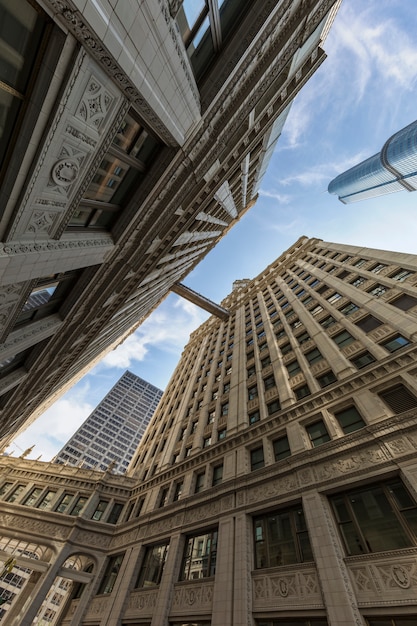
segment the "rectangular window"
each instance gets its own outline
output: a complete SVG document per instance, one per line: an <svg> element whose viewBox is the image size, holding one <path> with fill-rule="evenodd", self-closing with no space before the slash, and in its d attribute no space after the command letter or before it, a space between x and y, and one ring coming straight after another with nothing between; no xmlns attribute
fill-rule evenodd
<svg viewBox="0 0 417 626"><path fill-rule="evenodd" d="M186 537L186 545L181 569L180 580L191 580L211 577L215 575L216 567L217 543L218 531L216 529L204 534L191 536Z"/></svg>
<svg viewBox="0 0 417 626"><path fill-rule="evenodd" d="M290 378L294 376L301 371L301 368L297 360L287 364L287 370Z"/></svg>
<svg viewBox="0 0 417 626"><path fill-rule="evenodd" d="M168 487L164 487L166 488L161 489L159 500L159 508L160 508L164 507L167 503L169 489Z"/></svg>
<svg viewBox="0 0 417 626"><path fill-rule="evenodd" d="M5 482L0 488L0 497L4 495L11 487L14 484L11 482Z"/></svg>
<svg viewBox="0 0 417 626"><path fill-rule="evenodd" d="M356 287L360 287L365 281L365 278L358 276L352 281L351 282L352 285Z"/></svg>
<svg viewBox="0 0 417 626"><path fill-rule="evenodd" d="M223 478L223 464L213 467L212 487L213 486L215 486L221 483Z"/></svg>
<svg viewBox="0 0 417 626"><path fill-rule="evenodd" d="M370 353L366 351L355 357L351 359L352 363L354 364L357 369L362 369L362 368L367 366L374 362L376 360L374 356Z"/></svg>
<svg viewBox="0 0 417 626"><path fill-rule="evenodd" d="M331 295L331 296L327 298L327 301L331 304L335 303L336 302L343 297L342 296L342 295L336 292Z"/></svg>
<svg viewBox="0 0 417 626"><path fill-rule="evenodd" d="M148 547L147 546L142 566L136 583L135 588L146 588L158 586L160 584L166 559L167 557L169 544L167 543L169 542L154 546Z"/></svg>
<svg viewBox="0 0 417 626"><path fill-rule="evenodd" d="M274 401L268 404L267 406L268 414L271 415L281 410L279 400L274 400Z"/></svg>
<svg viewBox="0 0 417 626"><path fill-rule="evenodd" d="M261 360L261 365L262 369L266 367L270 364L271 364L271 359L269 355L265 357Z"/></svg>
<svg viewBox="0 0 417 626"><path fill-rule="evenodd" d="M10 502L11 503L15 502L26 487L26 485L18 485L6 499L6 502Z"/></svg>
<svg viewBox="0 0 417 626"><path fill-rule="evenodd" d="M390 408L395 414L399 414L417 407L417 400L414 395L412 395L404 385L400 384L383 391L378 394L382 399Z"/></svg>
<svg viewBox="0 0 417 626"><path fill-rule="evenodd" d="M306 425L306 430L309 436L312 446L316 447L331 440L323 420L318 420L318 421L308 425Z"/></svg>
<svg viewBox="0 0 417 626"><path fill-rule="evenodd" d="M388 303L401 310L406 311L416 306L417 306L417 299L407 294L403 294L394 300Z"/></svg>
<svg viewBox="0 0 417 626"><path fill-rule="evenodd" d="M249 417L249 424L251 425L259 421L260 419L260 414L259 410L256 410L256 411L250 414Z"/></svg>
<svg viewBox="0 0 417 626"><path fill-rule="evenodd" d="M376 318L371 315L368 315L363 318L357 322L355 323L363 332L368 333L380 326L382 325L382 322Z"/></svg>
<svg viewBox="0 0 417 626"><path fill-rule="evenodd" d="M403 269L400 269L395 272L390 278L397 281L402 282L406 280L410 276L414 275L414 272Z"/></svg>
<svg viewBox="0 0 417 626"><path fill-rule="evenodd" d="M345 434L355 431L362 428L366 426L366 425L360 414L354 406L352 406L336 413L335 412L335 416Z"/></svg>
<svg viewBox="0 0 417 626"><path fill-rule="evenodd" d="M221 407L221 415L223 416L227 416L228 414L229 409L229 405L228 403L224 403Z"/></svg>
<svg viewBox="0 0 417 626"><path fill-rule="evenodd" d="M176 483L174 492L173 499L174 502L180 500L182 495L183 487L183 483L182 481Z"/></svg>
<svg viewBox="0 0 417 626"><path fill-rule="evenodd" d="M323 328L328 328L335 324L336 322L336 321L332 316L328 316L319 322L320 324Z"/></svg>
<svg viewBox="0 0 417 626"><path fill-rule="evenodd" d="M332 337L333 341L341 348L347 346L355 341L355 338L347 331L343 331Z"/></svg>
<svg viewBox="0 0 417 626"><path fill-rule="evenodd" d="M73 516L78 516L84 507L86 503L88 498L80 496L81 497L78 497L74 506L71 510L70 515Z"/></svg>
<svg viewBox="0 0 417 626"><path fill-rule="evenodd" d="M315 347L314 349L306 353L305 356L308 361L310 365L315 363L323 359L323 357L319 350Z"/></svg>
<svg viewBox="0 0 417 626"><path fill-rule="evenodd" d="M416 545L417 519L417 509L416 505L399 479L395 479L386 483L381 483L367 486L329 497L347 553L351 555L401 549Z"/></svg>
<svg viewBox="0 0 417 626"><path fill-rule="evenodd" d="M203 440L203 448L206 448L210 446L211 444L211 436L209 437L205 437Z"/></svg>
<svg viewBox="0 0 417 626"><path fill-rule="evenodd" d="M284 355L290 352L291 352L292 348L290 343L287 343L280 347L280 348L282 355Z"/></svg>
<svg viewBox="0 0 417 626"><path fill-rule="evenodd" d="M387 292L387 288L384 285L380 284L376 284L378 285L374 285L371 289L367 290L367 293L369 293L374 296L379 297L383 295Z"/></svg>
<svg viewBox="0 0 417 626"><path fill-rule="evenodd" d="M44 490L41 488L34 488L26 498L23 503L26 506L33 506L36 501L42 492Z"/></svg>
<svg viewBox="0 0 417 626"><path fill-rule="evenodd" d="M337 381L337 379L333 372L330 369L329 371L322 375L317 377L317 380L322 388L323 388Z"/></svg>
<svg viewBox="0 0 417 626"><path fill-rule="evenodd" d="M258 393L257 386L254 386L248 389L248 399L249 401L254 399L258 397Z"/></svg>
<svg viewBox="0 0 417 626"><path fill-rule="evenodd" d="M310 336L309 335L306 331L296 337L297 342L298 340L299 345L301 345L306 342L310 340Z"/></svg>
<svg viewBox="0 0 417 626"><path fill-rule="evenodd" d="M226 437L227 432L226 428L224 428L218 431L218 441L222 440L223 439Z"/></svg>
<svg viewBox="0 0 417 626"><path fill-rule="evenodd" d="M390 340L383 342L381 345L385 348L390 352L394 352L399 349L409 344L409 341L404 337L398 334L390 339Z"/></svg>
<svg viewBox="0 0 417 626"><path fill-rule="evenodd" d="M353 266L359 268L366 264L367 262L367 260L365 259L359 259L353 263Z"/></svg>
<svg viewBox="0 0 417 626"><path fill-rule="evenodd" d="M100 500L93 514L91 519L92 519L96 521L100 521L109 503L108 501Z"/></svg>
<svg viewBox="0 0 417 626"><path fill-rule="evenodd" d="M277 461L287 457L291 455L291 452L289 444L288 437L285 435L273 441L273 445L274 455L275 461Z"/></svg>
<svg viewBox="0 0 417 626"><path fill-rule="evenodd" d="M195 493L199 493L204 489L205 479L205 472L201 472L196 475L195 490L194 488Z"/></svg>
<svg viewBox="0 0 417 626"><path fill-rule="evenodd" d="M320 305L316 305L311 311L312 316L316 316L318 315L324 310L322 306Z"/></svg>
<svg viewBox="0 0 417 626"><path fill-rule="evenodd" d="M302 507L280 510L258 517L254 517L255 564L256 569L290 565L301 562L313 561L313 557Z"/></svg>
<svg viewBox="0 0 417 626"><path fill-rule="evenodd" d="M359 307L355 304L351 302L349 302L349 303L340 309L339 309L342 314L346 316L348 316L350 315L359 309Z"/></svg>
<svg viewBox="0 0 417 626"><path fill-rule="evenodd" d="M263 380L264 384L265 390L266 391L274 387L275 387L275 379L273 375L270 376Z"/></svg>
<svg viewBox="0 0 417 626"><path fill-rule="evenodd" d="M387 265L378 263L369 270L373 273L378 274L387 267Z"/></svg>
<svg viewBox="0 0 417 626"><path fill-rule="evenodd" d="M250 455L251 471L264 467L264 455L263 446L261 446L257 448L250 451Z"/></svg>
<svg viewBox="0 0 417 626"><path fill-rule="evenodd" d="M115 583L124 557L123 553L119 555L113 556L108 559L108 563L102 580L98 590L98 595L103 594L108 594L112 593Z"/></svg>
<svg viewBox="0 0 417 626"><path fill-rule="evenodd" d="M300 400L305 397L309 396L311 392L307 384L301 386L294 389L294 393L295 393L297 399Z"/></svg>

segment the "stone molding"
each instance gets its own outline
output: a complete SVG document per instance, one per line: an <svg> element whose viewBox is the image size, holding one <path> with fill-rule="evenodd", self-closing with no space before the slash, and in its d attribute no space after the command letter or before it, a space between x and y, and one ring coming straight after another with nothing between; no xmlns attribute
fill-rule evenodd
<svg viewBox="0 0 417 626"><path fill-rule="evenodd" d="M252 571L253 595L253 602L254 610L289 609L308 609L324 608L322 596L316 567L311 564L297 564L296 566L265 569Z"/></svg>

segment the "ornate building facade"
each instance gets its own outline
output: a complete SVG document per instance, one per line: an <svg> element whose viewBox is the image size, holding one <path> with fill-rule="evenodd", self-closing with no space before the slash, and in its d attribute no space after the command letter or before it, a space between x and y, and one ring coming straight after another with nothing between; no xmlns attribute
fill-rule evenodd
<svg viewBox="0 0 417 626"><path fill-rule="evenodd" d="M227 321L212 317L193 333L125 477L9 457L0 458L1 483L2 560L15 559L15 565L30 572L18 593L1 581L5 625L31 626L56 580L71 580L71 589L55 620L63 626L281 626L413 626L417 620L417 367L417 256L301 238L255 279L237 281L231 294L221 304L231 313Z"/></svg>
<svg viewBox="0 0 417 626"><path fill-rule="evenodd" d="M5 446L100 358L128 335L255 202L261 179L294 97L326 57L321 47L341 0L255 0L202 2L197 14L182 0L109 1L73 0L1 0L0 5L1 34L0 101L0 441ZM49 300L26 311L25 304L38 291L48 289Z"/></svg>
<svg viewBox="0 0 417 626"><path fill-rule="evenodd" d="M121 473L125 472L152 417L158 404L163 392L155 386L127 370L53 459L55 462L70 465L105 471L110 464L114 472Z"/></svg>

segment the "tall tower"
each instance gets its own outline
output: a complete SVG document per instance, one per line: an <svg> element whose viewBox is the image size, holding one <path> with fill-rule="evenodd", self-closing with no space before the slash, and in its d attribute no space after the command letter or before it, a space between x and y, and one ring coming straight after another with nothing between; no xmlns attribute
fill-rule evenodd
<svg viewBox="0 0 417 626"><path fill-rule="evenodd" d="M97 469L105 471L111 463L115 473L124 473L158 404L163 392L155 386L127 370L55 457L55 462Z"/></svg>
<svg viewBox="0 0 417 626"><path fill-rule="evenodd" d="M329 193L338 195L341 202L348 204L365 199L403 190L412 191L417 190L417 120L390 137L385 143L380 152L339 175L331 181L328 187Z"/></svg>
<svg viewBox="0 0 417 626"><path fill-rule="evenodd" d="M6 604L11 626L33 623L56 576L74 581L70 597L59 615L63 626L109 626L113 624L244 626L344 626L413 626L417 621L416 597L417 545L417 256L328 242L302 237L254 279L239 281L221 304L230 313L227 321L211 317L193 333L125 476L20 459L0 458L0 513L8 523L0 547L19 566L35 572L36 588L27 585ZM37 559L21 556L30 549Z"/></svg>

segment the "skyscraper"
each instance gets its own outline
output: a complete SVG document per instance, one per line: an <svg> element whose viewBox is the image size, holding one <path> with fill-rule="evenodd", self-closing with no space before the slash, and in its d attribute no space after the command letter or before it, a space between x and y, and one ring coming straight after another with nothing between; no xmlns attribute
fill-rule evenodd
<svg viewBox="0 0 417 626"><path fill-rule="evenodd" d="M55 457L55 462L97 469L105 471L111 463L116 473L124 473L158 404L163 392L148 382L127 370Z"/></svg>
<svg viewBox="0 0 417 626"><path fill-rule="evenodd" d="M340 201L346 204L377 196L404 190L413 191L417 190L417 120L393 135L387 140L379 153L369 158L339 175L331 181L328 187L329 193L338 195Z"/></svg>
<svg viewBox="0 0 417 626"><path fill-rule="evenodd" d="M308 0L301 2L253 0L212 0L195 4L185 0L98 1L88 0L1 0L0 58L0 241L0 442L5 446L104 355L128 336L256 201L260 182L295 96L326 57L322 45L341 0ZM51 298L26 312L23 307L32 293L47 288Z"/></svg>
<svg viewBox="0 0 417 626"><path fill-rule="evenodd" d="M23 586L19 598L5 604L10 625L31 624L57 575L73 581L72 593L60 617L62 626L109 626L114 624L244 626L347 626L411 626L416 623L417 513L417 346L417 256L301 238L253 280L240 280L221 305L230 312L227 321L212 317L193 333L125 477L21 459L1 458L0 519L5 522L1 549L32 572L35 586ZM18 550L30 551L38 557L23 558Z"/></svg>

